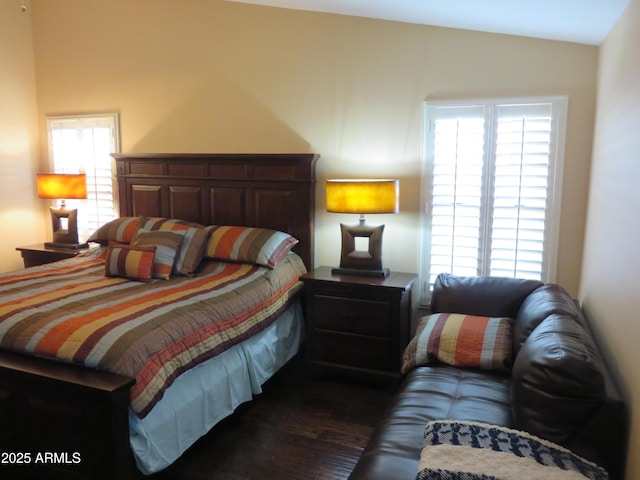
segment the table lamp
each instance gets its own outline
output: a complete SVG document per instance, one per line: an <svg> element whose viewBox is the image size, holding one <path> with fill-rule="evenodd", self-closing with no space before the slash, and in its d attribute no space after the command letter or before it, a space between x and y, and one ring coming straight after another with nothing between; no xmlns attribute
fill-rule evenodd
<svg viewBox="0 0 640 480"><path fill-rule="evenodd" d="M86 174L37 174L37 191L40 198L61 200L60 208L50 207L53 232L53 241L44 243L46 247L79 248L87 248L87 243L78 243L77 214L77 209L66 209L65 199L87 199Z"/></svg>
<svg viewBox="0 0 640 480"><path fill-rule="evenodd" d="M356 213L360 215L359 223L355 225L346 225L341 223L342 245L340 261L340 267L332 270L332 274L345 274L380 277L386 277L389 273L389 269L383 267L382 260L382 238L384 225L372 226L365 223L365 214L388 213L398 213L399 180L385 179L333 179L326 181L326 207L328 212L341 213ZM360 237L368 240L368 248L364 250L356 250L356 239Z"/></svg>

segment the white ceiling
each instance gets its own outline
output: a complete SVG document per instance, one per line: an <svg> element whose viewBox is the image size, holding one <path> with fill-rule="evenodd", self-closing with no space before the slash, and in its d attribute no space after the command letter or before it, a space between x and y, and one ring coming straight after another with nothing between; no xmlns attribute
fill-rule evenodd
<svg viewBox="0 0 640 480"><path fill-rule="evenodd" d="M237 2L301 10L340 14L438 26L516 35L598 45L602 42L630 0L227 0Z"/></svg>

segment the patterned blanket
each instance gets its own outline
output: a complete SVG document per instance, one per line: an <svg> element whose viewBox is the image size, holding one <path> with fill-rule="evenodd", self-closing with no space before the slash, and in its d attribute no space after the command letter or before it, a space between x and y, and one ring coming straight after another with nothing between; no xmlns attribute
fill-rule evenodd
<svg viewBox="0 0 640 480"><path fill-rule="evenodd" d="M564 448L521 431L473 422L435 421L427 424L425 431L425 438L418 471L417 480L583 480L608 480L608 475L603 469Z"/></svg>
<svg viewBox="0 0 640 480"><path fill-rule="evenodd" d="M140 418L144 417L180 373L218 354L267 327L286 308L300 288L299 276L306 271L300 257L290 255L273 270L246 264L206 262L202 272L195 277L181 277L144 283L104 276L104 260L99 252L90 255L0 275L0 348L135 377L136 383L131 392L131 406Z"/></svg>

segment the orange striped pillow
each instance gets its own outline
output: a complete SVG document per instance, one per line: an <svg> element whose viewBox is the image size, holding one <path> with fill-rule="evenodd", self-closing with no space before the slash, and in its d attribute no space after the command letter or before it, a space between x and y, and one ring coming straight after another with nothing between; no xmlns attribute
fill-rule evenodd
<svg viewBox="0 0 640 480"><path fill-rule="evenodd" d="M299 241L287 233L269 229L235 226L216 226L212 230L205 252L205 256L213 259L257 264L271 268L275 267L279 261L283 259Z"/></svg>
<svg viewBox="0 0 640 480"><path fill-rule="evenodd" d="M415 335L404 351L402 373L406 373L415 366L439 362L455 366L480 368L488 370L509 371L512 364L512 329L513 319L505 317L484 317L452 313L437 313L420 319Z"/></svg>
<svg viewBox="0 0 640 480"><path fill-rule="evenodd" d="M155 246L156 248L153 264L153 277L167 280L170 279L184 236L179 233L171 231L151 231L140 228L131 242L131 246Z"/></svg>
<svg viewBox="0 0 640 480"><path fill-rule="evenodd" d="M119 244L111 242L107 250L105 266L105 275L111 277L120 277L143 282L148 282L152 281L153 264L156 248L155 246L137 247L124 244Z"/></svg>
<svg viewBox="0 0 640 480"><path fill-rule="evenodd" d="M167 218L168 217L150 217L142 216L140 220L140 227L150 230L186 230L189 228L199 228L204 227L204 225L194 222L184 220Z"/></svg>
<svg viewBox="0 0 640 480"><path fill-rule="evenodd" d="M94 242L103 244L107 244L111 241L114 241L127 244L130 243L139 227L140 221L140 217L122 217L111 221L101 226L89 237L88 242Z"/></svg>
<svg viewBox="0 0 640 480"><path fill-rule="evenodd" d="M140 223L140 227L147 230L158 231L170 231L178 233L184 236L183 241L174 265L174 274L188 276L194 275L204 256L205 249L212 227L204 227L199 224L187 221L162 217L155 217L147 218L143 216Z"/></svg>

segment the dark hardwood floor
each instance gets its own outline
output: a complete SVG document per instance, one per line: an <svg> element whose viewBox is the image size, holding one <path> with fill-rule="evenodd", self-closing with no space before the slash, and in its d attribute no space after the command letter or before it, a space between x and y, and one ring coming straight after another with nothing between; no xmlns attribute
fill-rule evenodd
<svg viewBox="0 0 640 480"><path fill-rule="evenodd" d="M381 416L391 400L392 394L387 390L336 378L310 379L303 375L300 361L296 359L287 365L263 386L263 393L241 406L233 415L216 426L171 466L156 474L145 476L137 471L133 474L136 480L340 480L347 479ZM34 473L24 466L13 468L0 468L0 480L48 480L61 478L67 480L67 476Z"/></svg>
<svg viewBox="0 0 640 480"><path fill-rule="evenodd" d="M264 386L264 392L252 401L240 407L234 415L220 424L188 450L180 459L167 469L154 475L139 478L151 480L297 480L335 480L346 479L355 465L379 418L391 399L391 393L370 386L337 379L308 379L301 374L299 368L288 366Z"/></svg>

